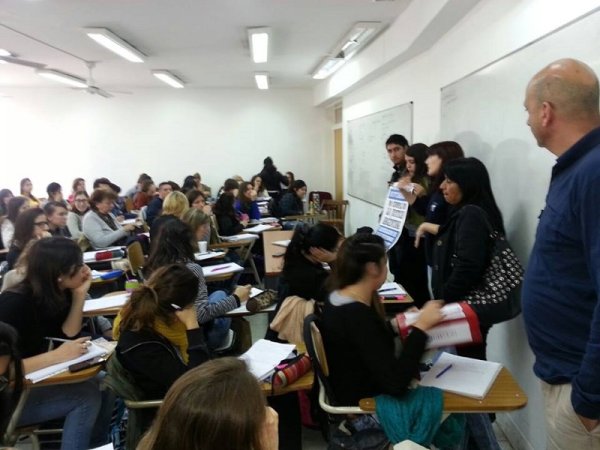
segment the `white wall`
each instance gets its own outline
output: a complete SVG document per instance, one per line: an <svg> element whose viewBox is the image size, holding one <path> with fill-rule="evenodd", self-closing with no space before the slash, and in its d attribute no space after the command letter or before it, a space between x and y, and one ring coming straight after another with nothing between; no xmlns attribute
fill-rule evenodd
<svg viewBox="0 0 600 450"><path fill-rule="evenodd" d="M270 90L266 92L253 89L174 90L169 88L140 90L131 95L119 95L109 100L64 88L49 89L2 89L9 98L0 98L0 131L1 165L0 188L8 187L17 193L19 180L24 177L32 178L36 195L45 197L45 187L51 180L63 184L63 191L68 195L73 178L80 176L87 179L89 189L94 178L105 176L125 189L133 185L141 172L147 172L158 182L168 179L182 183L184 176L200 171L205 184L217 189L227 177L238 174L247 179L262 169L262 160L270 155L282 172L290 170L306 181L310 190L333 191L333 166L332 133L324 110L313 107L311 90Z"/></svg>
<svg viewBox="0 0 600 450"><path fill-rule="evenodd" d="M600 6L600 0L579 0L575 2L540 0L482 0L463 20L426 52L343 95L344 122L408 102L414 101L414 142L432 143L447 138L440 135L440 89L578 17ZM516 322L494 327L490 336L489 357L506 365L515 376L530 398L526 409L509 414L500 414L498 420L507 432L515 449L545 449L542 399L538 382L532 372L533 357L529 349L521 321L517 318ZM375 226L380 209L353 197L348 197L350 201L348 230L353 230L362 225ZM345 74L344 68L314 90L317 103L329 101L323 94L340 92L335 86L345 85L344 79L360 72L355 66L362 64L359 56ZM363 62L372 71L373 54ZM503 177L507 173L491 173L492 178ZM526 242L532 242L534 236L528 236ZM474 111L474 114L485 114L485 111ZM387 63L382 56L381 65ZM523 127L527 119L523 114ZM380 150L385 152L383 141Z"/></svg>

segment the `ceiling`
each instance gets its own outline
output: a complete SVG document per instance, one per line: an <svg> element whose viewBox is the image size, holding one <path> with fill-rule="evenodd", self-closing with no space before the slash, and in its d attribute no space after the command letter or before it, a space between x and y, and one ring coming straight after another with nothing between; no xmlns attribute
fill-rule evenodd
<svg viewBox="0 0 600 450"><path fill-rule="evenodd" d="M389 26L406 8L411 0L374 1L370 0L0 0L0 46L23 59L45 64L49 67L84 78L88 76L84 61L98 61L93 75L98 86L109 89L169 88L150 74L150 70L167 69L182 78L190 88L254 88L253 71L269 71L273 88L310 88L318 82L309 76L320 60L329 53L357 21L380 21ZM105 27L126 40L148 56L144 64L130 63L96 44L82 32L84 27ZM10 64L0 64L0 87L60 87L56 83L37 76L31 68ZM255 65L251 60L247 40L246 27L268 26L272 29L269 62Z"/></svg>

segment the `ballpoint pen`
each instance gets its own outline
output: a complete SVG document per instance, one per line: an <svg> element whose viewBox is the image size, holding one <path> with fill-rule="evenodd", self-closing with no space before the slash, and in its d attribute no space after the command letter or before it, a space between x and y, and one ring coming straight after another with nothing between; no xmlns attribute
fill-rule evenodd
<svg viewBox="0 0 600 450"><path fill-rule="evenodd" d="M452 366L454 365L450 364L447 366L435 376L436 379L439 378L445 373L452 368Z"/></svg>
<svg viewBox="0 0 600 450"><path fill-rule="evenodd" d="M228 266L219 266L221 267L212 268L214 269L210 270L211 273L216 271L223 270L228 268Z"/></svg>

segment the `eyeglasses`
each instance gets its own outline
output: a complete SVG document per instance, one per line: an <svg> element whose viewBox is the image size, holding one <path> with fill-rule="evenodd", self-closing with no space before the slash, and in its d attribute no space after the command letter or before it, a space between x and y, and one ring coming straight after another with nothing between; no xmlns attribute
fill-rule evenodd
<svg viewBox="0 0 600 450"><path fill-rule="evenodd" d="M34 222L34 225L37 226L49 226L49 223L47 221L43 221L41 222Z"/></svg>

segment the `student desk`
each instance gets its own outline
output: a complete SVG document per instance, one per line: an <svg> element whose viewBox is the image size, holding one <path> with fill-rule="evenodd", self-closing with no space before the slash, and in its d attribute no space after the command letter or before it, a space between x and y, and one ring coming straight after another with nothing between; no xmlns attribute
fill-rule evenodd
<svg viewBox="0 0 600 450"><path fill-rule="evenodd" d="M328 218L328 215L325 213L316 213L311 214L305 213L306 214L294 215L286 216L281 218L282 221L293 221L304 222L312 225L317 223Z"/></svg>
<svg viewBox="0 0 600 450"><path fill-rule="evenodd" d="M279 230L275 231L267 231L263 233L263 244L265 264L265 277L276 277L282 272L284 256L277 257L273 255L284 254L287 248L272 244L274 242L284 240L290 240L293 235L293 230Z"/></svg>
<svg viewBox="0 0 600 450"><path fill-rule="evenodd" d="M503 367L487 395L484 399L481 400L446 392L443 393L444 404L443 411L449 413L486 413L510 411L520 409L526 406L528 400L527 396L520 387L509 371ZM371 412L375 412L375 400L372 398L360 399L359 405L361 409Z"/></svg>
<svg viewBox="0 0 600 450"><path fill-rule="evenodd" d="M293 383L284 387L276 387L273 391L271 383L265 382L261 383L261 389L264 394L268 396L274 395L275 396L281 395L293 392L312 389L315 375L312 369ZM306 353L306 345L302 343L296 346L298 353Z"/></svg>

